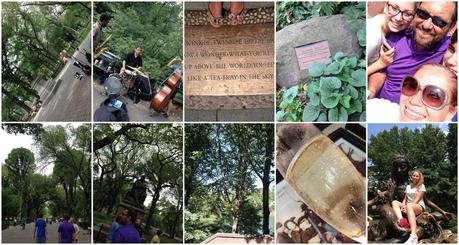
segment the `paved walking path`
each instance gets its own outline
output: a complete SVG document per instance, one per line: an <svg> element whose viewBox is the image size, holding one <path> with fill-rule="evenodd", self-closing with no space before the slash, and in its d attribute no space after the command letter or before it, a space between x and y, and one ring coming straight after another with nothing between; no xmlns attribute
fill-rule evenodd
<svg viewBox="0 0 459 245"><path fill-rule="evenodd" d="M24 231L20 225L16 226L10 226L9 228L2 231L2 243L35 243L35 239L33 237L34 227L34 223L30 223L26 225L26 227ZM58 231L57 233L59 223L47 224L48 234L48 243L58 243ZM91 243L91 237L90 233L86 230L82 230L80 226L80 232L78 238L80 243Z"/></svg>

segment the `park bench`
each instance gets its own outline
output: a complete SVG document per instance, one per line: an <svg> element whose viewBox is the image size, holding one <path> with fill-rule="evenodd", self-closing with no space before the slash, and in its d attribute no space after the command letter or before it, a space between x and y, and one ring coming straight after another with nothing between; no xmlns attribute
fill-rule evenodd
<svg viewBox="0 0 459 245"><path fill-rule="evenodd" d="M94 227L94 243L107 243L108 235L110 227L110 226L106 224L101 223Z"/></svg>

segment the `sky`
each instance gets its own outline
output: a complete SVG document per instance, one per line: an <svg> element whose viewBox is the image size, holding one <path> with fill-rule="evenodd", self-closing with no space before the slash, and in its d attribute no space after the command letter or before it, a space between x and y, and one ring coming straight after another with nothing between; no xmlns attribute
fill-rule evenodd
<svg viewBox="0 0 459 245"><path fill-rule="evenodd" d="M29 135L17 134L18 135L10 134L0 128L0 163L3 165L8 156L12 149L22 147L26 148L31 150L34 154L36 161L38 157L37 154L37 150L35 146L34 147L33 137ZM51 175L53 168L53 164L49 164L49 165L42 169L37 167L37 172L41 174L47 175ZM47 123L45 126L52 125L60 125L64 126L68 124ZM82 123L72 123L72 126L75 127L82 125ZM37 166L40 167L40 163L36 162Z"/></svg>

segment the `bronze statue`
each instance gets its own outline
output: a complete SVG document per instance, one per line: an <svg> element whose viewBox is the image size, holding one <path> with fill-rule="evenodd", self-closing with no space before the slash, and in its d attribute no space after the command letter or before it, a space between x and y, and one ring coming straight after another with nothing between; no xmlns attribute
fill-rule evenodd
<svg viewBox="0 0 459 245"><path fill-rule="evenodd" d="M142 176L141 179L136 180L131 189L126 195L124 201L132 204L135 206L143 208L144 206L143 204L146 198L147 194L147 190L145 180L145 176Z"/></svg>
<svg viewBox="0 0 459 245"><path fill-rule="evenodd" d="M400 243L410 234L409 229L403 228L399 226L396 216L391 205L392 200L397 200L402 201L404 197L406 187L409 183L409 178L410 174L409 167L409 160L403 155L396 155L393 159L392 164L391 179L383 182L379 188L375 188L369 195L368 208L369 213L379 214L380 220L379 224L371 224L368 228L368 237L369 241L376 241L388 243L396 242ZM453 243L457 243L457 235L448 230L443 230L441 226L442 222L452 218L456 218L454 214L446 212L426 197L424 197L425 204L435 211L431 213L424 212L418 216L416 220L417 226L417 233L421 243L440 243L444 242Z"/></svg>

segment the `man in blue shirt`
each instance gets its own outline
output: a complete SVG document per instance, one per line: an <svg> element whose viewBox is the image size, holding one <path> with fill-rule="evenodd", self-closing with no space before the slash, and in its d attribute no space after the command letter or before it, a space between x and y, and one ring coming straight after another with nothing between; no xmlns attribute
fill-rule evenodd
<svg viewBox="0 0 459 245"><path fill-rule="evenodd" d="M114 233L112 243L140 243L141 239L139 234L132 221L136 219L137 218L137 214L132 209L128 209L127 213L125 212L122 213L122 218L121 223L124 225L121 227Z"/></svg>
<svg viewBox="0 0 459 245"><path fill-rule="evenodd" d="M110 228L108 235L108 240L112 241L113 240L113 236L115 232L119 229L120 225L119 224L121 219L121 215L119 215L119 217L118 215L114 221L113 219L113 221Z"/></svg>
<svg viewBox="0 0 459 245"><path fill-rule="evenodd" d="M46 222L43 218L43 214L39 214L37 219L35 223L34 236L35 239L36 237L36 242L39 243L46 243L47 241L47 230L46 226L47 226Z"/></svg>

